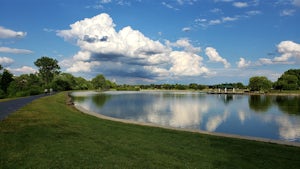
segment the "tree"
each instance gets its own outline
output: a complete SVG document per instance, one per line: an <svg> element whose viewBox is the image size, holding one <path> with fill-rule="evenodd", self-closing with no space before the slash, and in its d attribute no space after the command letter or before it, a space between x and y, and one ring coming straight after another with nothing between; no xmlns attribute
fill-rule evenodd
<svg viewBox="0 0 300 169"><path fill-rule="evenodd" d="M0 99L4 98L5 97L5 93L4 92L1 88L1 80L2 76L0 73ZM1 64L0 65L0 70L4 69L3 68Z"/></svg>
<svg viewBox="0 0 300 169"><path fill-rule="evenodd" d="M235 84L235 88L242 89L244 89L246 87L242 84L244 83L239 82Z"/></svg>
<svg viewBox="0 0 300 169"><path fill-rule="evenodd" d="M274 83L274 88L280 90L295 90L299 89L300 85L300 69L291 69L287 71Z"/></svg>
<svg viewBox="0 0 300 169"><path fill-rule="evenodd" d="M102 90L107 88L106 83L107 85L105 77L101 74L99 75L98 75L94 78L93 78L91 82L93 86L94 89L102 89Z"/></svg>
<svg viewBox="0 0 300 169"><path fill-rule="evenodd" d="M77 83L74 76L72 74L66 73L62 73L62 74L55 76L54 80L52 82L52 87L56 90L64 91L68 90L72 90L76 89Z"/></svg>
<svg viewBox="0 0 300 169"><path fill-rule="evenodd" d="M43 92L41 79L36 75L38 74L24 74L14 78L14 81L10 83L10 85L8 89L8 92L9 96L18 96L16 97L24 96L35 95L39 94Z"/></svg>
<svg viewBox="0 0 300 169"><path fill-rule="evenodd" d="M268 77L262 76L254 76L256 77L251 77L249 80L249 87L251 91L266 91L270 90L272 86L272 82L271 81L266 78Z"/></svg>
<svg viewBox="0 0 300 169"><path fill-rule="evenodd" d="M1 88L4 93L7 93L7 90L10 84L14 79L13 78L13 74L11 74L8 70L4 69L4 70L1 77L0 84Z"/></svg>
<svg viewBox="0 0 300 169"><path fill-rule="evenodd" d="M77 90L84 90L91 89L92 87L91 83L85 79L81 77L75 77L75 79L76 85L74 89Z"/></svg>
<svg viewBox="0 0 300 169"><path fill-rule="evenodd" d="M54 59L44 56L35 61L34 63L39 69L39 74L43 80L46 86L48 86L53 79L55 75L60 73L59 70L60 68L58 64L58 61Z"/></svg>

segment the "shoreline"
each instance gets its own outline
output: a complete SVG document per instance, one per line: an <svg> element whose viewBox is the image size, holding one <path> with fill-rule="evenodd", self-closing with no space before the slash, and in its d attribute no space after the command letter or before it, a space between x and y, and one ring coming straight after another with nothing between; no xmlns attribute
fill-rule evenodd
<svg viewBox="0 0 300 169"><path fill-rule="evenodd" d="M300 92L299 94L297 93L259 93L243 92L245 93L238 92L232 93L234 92L206 92L206 94L210 94L214 95L217 94L232 95L245 95L256 96L254 95L261 96L300 96Z"/></svg>
<svg viewBox="0 0 300 169"><path fill-rule="evenodd" d="M192 92L204 94L218 95L216 94L225 95L253 95L270 96L295 96L300 97L300 91L299 89L299 93L289 93L281 92L283 93L275 92L262 93L256 92L230 92L232 91L226 92L221 92L202 90L176 90L158 89L142 89L138 91L130 90L120 90L120 92L124 91L125 92L189 92L194 93ZM86 90L82 92L84 92L89 91L102 93L100 92L107 92L105 91L98 91L90 90ZM106 90L109 91L116 91L114 90ZM71 93L76 92L78 91L72 91L74 92L69 92Z"/></svg>
<svg viewBox="0 0 300 169"><path fill-rule="evenodd" d="M280 92L266 92L268 93L252 92L238 91L234 92L230 91L224 92L226 91L217 92L219 91L199 90L176 90L158 89L142 89L138 91L154 91L171 92L196 92L206 94L213 94L211 95L218 94L236 95L257 95L274 96L300 96L300 91L299 89L298 93Z"/></svg>
<svg viewBox="0 0 300 169"><path fill-rule="evenodd" d="M107 120L124 123L127 124L142 125L140 126L154 127L171 130L181 131L195 133L204 134L214 136L230 138L245 140L262 142L267 143L283 145L289 146L300 147L300 143L296 142L290 142L286 141L278 140L263 138L248 136L244 136L232 134L221 133L204 131L202 130L191 129L177 128L169 126L164 126L152 123L147 123L134 121L110 117L97 113L88 110L78 105L74 104L72 104L76 109L85 114L86 114L102 119Z"/></svg>

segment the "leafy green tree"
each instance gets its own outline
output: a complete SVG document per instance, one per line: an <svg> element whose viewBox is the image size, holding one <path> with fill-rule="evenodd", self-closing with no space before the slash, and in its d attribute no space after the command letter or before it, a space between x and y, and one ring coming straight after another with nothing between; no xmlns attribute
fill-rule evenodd
<svg viewBox="0 0 300 169"><path fill-rule="evenodd" d="M271 81L266 78L268 77L262 76L254 76L256 77L251 77L249 80L249 84L248 88L249 87L251 91L265 91L263 92L270 90L272 86L272 82Z"/></svg>
<svg viewBox="0 0 300 169"><path fill-rule="evenodd" d="M0 72L0 99L4 98L5 97L5 93L4 92L1 88L1 81L2 75ZM3 68L1 64L0 65L0 70L4 69Z"/></svg>
<svg viewBox="0 0 300 169"><path fill-rule="evenodd" d="M54 90L64 91L69 90L81 90L92 89L91 84L90 82L85 79L81 77L76 77L71 74L67 73L62 73L60 74L55 76L53 81L52 81L51 85Z"/></svg>
<svg viewBox="0 0 300 169"><path fill-rule="evenodd" d="M56 90L62 91L71 90L75 89L76 85L75 77L71 74L67 73L63 73L55 76L51 86Z"/></svg>
<svg viewBox="0 0 300 169"><path fill-rule="evenodd" d="M244 89L246 87L242 84L244 83L239 82L235 84L235 88L242 89Z"/></svg>
<svg viewBox="0 0 300 169"><path fill-rule="evenodd" d="M41 87L43 82L42 81L37 75L38 74L24 74L17 77L16 76L13 82L12 81L8 89L8 92L10 96L24 96L35 95L39 94L43 92L43 88Z"/></svg>
<svg viewBox="0 0 300 169"><path fill-rule="evenodd" d="M112 88L116 88L117 87L116 83L113 82L109 80L106 80L106 87L111 89Z"/></svg>
<svg viewBox="0 0 300 169"><path fill-rule="evenodd" d="M14 80L13 78L13 74L12 74L7 70L5 68L1 76L0 84L1 88L4 93L7 93L7 89L12 81Z"/></svg>
<svg viewBox="0 0 300 169"><path fill-rule="evenodd" d="M58 76L59 77L55 77L54 80L53 80L51 85L53 89L59 91L63 91L72 90L72 86L71 86L72 84L66 79L64 77Z"/></svg>
<svg viewBox="0 0 300 169"><path fill-rule="evenodd" d="M60 68L58 64L58 61L54 59L44 56L35 61L34 63L39 69L39 74L43 80L46 86L48 86L53 79L55 75L59 74L60 73L59 70Z"/></svg>
<svg viewBox="0 0 300 169"><path fill-rule="evenodd" d="M92 79L91 83L92 83L94 89L98 89L100 90L107 89L107 85L105 77L101 74L97 75L96 77Z"/></svg>
<svg viewBox="0 0 300 169"><path fill-rule="evenodd" d="M192 84L189 84L188 88L191 89L198 90L202 90L206 88L206 87L207 86L194 83L190 83Z"/></svg>
<svg viewBox="0 0 300 169"><path fill-rule="evenodd" d="M180 90L186 90L188 87L184 85L180 84L175 84L175 89Z"/></svg>
<svg viewBox="0 0 300 169"><path fill-rule="evenodd" d="M75 81L76 85L75 88L72 89L79 90L83 90L92 89L92 86L90 82L85 79L81 77L75 77Z"/></svg>
<svg viewBox="0 0 300 169"><path fill-rule="evenodd" d="M189 84L189 89L192 89L197 90L198 89L198 85L196 83L193 83Z"/></svg>
<svg viewBox="0 0 300 169"><path fill-rule="evenodd" d="M274 88L280 90L295 90L299 89L300 85L300 69L291 69L287 71L274 83Z"/></svg>
<svg viewBox="0 0 300 169"><path fill-rule="evenodd" d="M298 80L296 75L285 74L280 78L281 79L279 80L284 82L283 89L286 90L297 90L298 88Z"/></svg>
<svg viewBox="0 0 300 169"><path fill-rule="evenodd" d="M298 80L298 82L297 82L300 87L300 69L291 69L287 71L283 74L287 74L296 76Z"/></svg>

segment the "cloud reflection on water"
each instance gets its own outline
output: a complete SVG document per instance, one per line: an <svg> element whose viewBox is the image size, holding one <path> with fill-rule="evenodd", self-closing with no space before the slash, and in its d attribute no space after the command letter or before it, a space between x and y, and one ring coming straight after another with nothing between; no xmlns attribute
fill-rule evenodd
<svg viewBox="0 0 300 169"><path fill-rule="evenodd" d="M199 97L195 97L191 99L179 98L168 100L162 98L154 100L153 103L147 105L144 109L145 113L138 116L138 121L147 122L168 126L182 128L199 128L203 118L203 115L207 113L209 109L209 103L205 101L200 102Z"/></svg>
<svg viewBox="0 0 300 169"><path fill-rule="evenodd" d="M246 96L237 96L230 97L222 95L221 96L215 95L193 94L186 92L178 93L174 92L138 93L141 94L137 96L133 93L124 93L119 95L108 93L106 101L102 104L94 104L95 99L90 98L78 100L78 104L87 109L93 111L112 117L125 119L174 127L205 130L212 132L225 132L229 133L278 139L300 142L300 116L296 113L290 114L283 112L273 99L264 97L262 98ZM267 110L264 104L267 101Z"/></svg>
<svg viewBox="0 0 300 169"><path fill-rule="evenodd" d="M218 115L210 117L207 122L206 125L207 132L208 131L212 132L216 130L218 126L222 124L224 122L225 122L228 117L229 117L230 114L226 109L223 113L223 114Z"/></svg>
<svg viewBox="0 0 300 169"><path fill-rule="evenodd" d="M297 121L293 123L289 118L285 117L278 117L276 120L280 127L279 128L279 135L286 140L294 141L297 137L299 140L300 136L300 124L299 120L297 123Z"/></svg>

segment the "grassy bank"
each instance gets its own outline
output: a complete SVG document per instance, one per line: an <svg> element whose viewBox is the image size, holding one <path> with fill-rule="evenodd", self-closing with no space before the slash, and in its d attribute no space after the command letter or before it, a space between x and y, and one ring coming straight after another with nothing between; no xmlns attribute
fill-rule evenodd
<svg viewBox="0 0 300 169"><path fill-rule="evenodd" d="M39 99L28 105L0 123L0 168L252 168L290 168L299 168L300 164L300 148L266 143L212 136L158 128L119 123L101 119L81 113L72 107L66 105L66 93L59 93L59 94Z"/></svg>

